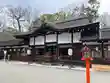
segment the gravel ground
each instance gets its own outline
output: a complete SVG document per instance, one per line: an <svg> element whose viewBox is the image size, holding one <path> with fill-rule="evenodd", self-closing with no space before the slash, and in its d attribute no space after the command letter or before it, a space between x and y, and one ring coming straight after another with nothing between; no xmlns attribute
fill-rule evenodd
<svg viewBox="0 0 110 83"><path fill-rule="evenodd" d="M0 83L86 83L85 80L85 73L84 71L72 70L63 69L49 68L45 67L41 66L43 67L33 66L28 65L16 64L4 63L2 60L0 63ZM110 72L91 72L91 83L110 83Z"/></svg>

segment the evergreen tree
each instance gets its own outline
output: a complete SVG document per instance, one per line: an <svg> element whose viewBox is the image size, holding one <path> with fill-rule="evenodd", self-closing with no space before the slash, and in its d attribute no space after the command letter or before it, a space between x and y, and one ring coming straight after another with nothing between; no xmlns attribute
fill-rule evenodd
<svg viewBox="0 0 110 83"><path fill-rule="evenodd" d="M89 18L89 21L92 22L98 18L99 14L98 15L98 10L100 6L100 2L97 0L89 0L88 3L88 7L86 9L86 14Z"/></svg>

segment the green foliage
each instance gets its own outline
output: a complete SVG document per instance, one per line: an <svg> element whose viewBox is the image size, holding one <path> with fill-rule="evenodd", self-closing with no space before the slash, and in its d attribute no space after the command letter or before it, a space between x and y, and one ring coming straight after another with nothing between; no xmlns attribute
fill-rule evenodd
<svg viewBox="0 0 110 83"><path fill-rule="evenodd" d="M93 22L91 21L96 20L99 15L98 12L98 8L99 10L100 5L99 1L95 0L89 0L88 3L88 7L86 9L86 14L89 18L90 22Z"/></svg>
<svg viewBox="0 0 110 83"><path fill-rule="evenodd" d="M53 21L54 19L54 18L53 14L44 14L40 16L41 21L45 21L45 22L49 21Z"/></svg>
<svg viewBox="0 0 110 83"><path fill-rule="evenodd" d="M41 21L45 22L49 22L62 21L68 19L72 14L73 13L61 11L53 14L44 14L40 16Z"/></svg>
<svg viewBox="0 0 110 83"><path fill-rule="evenodd" d="M89 58L90 56L90 52L85 52L84 54L84 58Z"/></svg>

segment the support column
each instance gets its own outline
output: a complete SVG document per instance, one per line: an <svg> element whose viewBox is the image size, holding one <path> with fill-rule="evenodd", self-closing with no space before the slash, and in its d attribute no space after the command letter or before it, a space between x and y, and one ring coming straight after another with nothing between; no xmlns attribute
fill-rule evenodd
<svg viewBox="0 0 110 83"><path fill-rule="evenodd" d="M74 52L73 43L73 30L71 33L71 37L72 49ZM74 55L72 51L72 58L70 59L73 59L73 55Z"/></svg>
<svg viewBox="0 0 110 83"><path fill-rule="evenodd" d="M73 45L73 30L71 33L71 42Z"/></svg>
<svg viewBox="0 0 110 83"><path fill-rule="evenodd" d="M59 51L58 40L58 32L57 33L56 42L57 42L56 46L56 50L57 60L59 56Z"/></svg>
<svg viewBox="0 0 110 83"><path fill-rule="evenodd" d="M31 58L30 56L32 62L33 60L34 62L35 58L36 55L35 46L32 47Z"/></svg>
<svg viewBox="0 0 110 83"><path fill-rule="evenodd" d="M102 58L105 58L104 53L104 42L101 42L101 50Z"/></svg>
<svg viewBox="0 0 110 83"><path fill-rule="evenodd" d="M44 33L44 56L46 53L46 35Z"/></svg>
<svg viewBox="0 0 110 83"><path fill-rule="evenodd" d="M34 37L34 47L35 45L35 35Z"/></svg>

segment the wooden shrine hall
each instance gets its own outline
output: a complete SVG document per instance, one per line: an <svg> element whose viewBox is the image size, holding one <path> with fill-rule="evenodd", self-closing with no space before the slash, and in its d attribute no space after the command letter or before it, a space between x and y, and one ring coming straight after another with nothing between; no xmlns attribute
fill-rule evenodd
<svg viewBox="0 0 110 83"><path fill-rule="evenodd" d="M53 62L69 64L71 63L75 65L84 65L84 61L81 61L82 56L81 55L81 51L84 46L83 44L86 43L86 44L91 50L91 56L92 56L94 60L93 61L94 64L110 64L110 36L109 38L110 33L110 29L108 28L106 28L100 29L100 22L90 23L89 22L88 17L77 17L79 18L70 19L65 21L57 22L52 23L52 22L43 23L40 21L32 26L32 30L29 32L25 32L14 35L14 36L8 33L2 32L0 32L0 58L2 59L4 55L3 54L3 50L5 50L7 51L7 55L11 55L10 60L30 61L39 62L44 62L55 63ZM30 50L30 54L28 54L28 50Z"/></svg>
<svg viewBox="0 0 110 83"><path fill-rule="evenodd" d="M39 25L35 25L32 27L32 31L25 33L19 34L15 36L18 39L23 39L25 40L24 43L26 42L28 47L31 51L31 55L29 56L31 60L40 62L45 61L43 62L48 62L63 61L61 62L73 61L74 64L82 63L84 61L81 61L81 50L83 46L83 41L84 43L86 38L87 39L89 40L87 41L98 40L99 36L99 22L93 23L89 23L88 17L78 17L80 18L65 20L67 21L52 23L40 23ZM68 51L71 51L70 55L69 55Z"/></svg>

